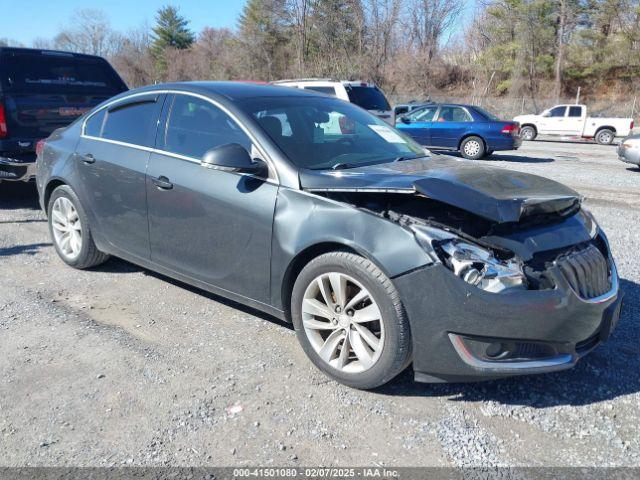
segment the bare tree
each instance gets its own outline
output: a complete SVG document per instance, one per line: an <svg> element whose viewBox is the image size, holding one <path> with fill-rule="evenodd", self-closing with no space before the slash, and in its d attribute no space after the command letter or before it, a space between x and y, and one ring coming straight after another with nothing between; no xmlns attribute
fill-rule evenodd
<svg viewBox="0 0 640 480"><path fill-rule="evenodd" d="M445 34L450 33L455 22L457 22L464 8L464 3L458 0L408 0L408 21L406 25L406 30L410 35L409 41L415 52L424 57L427 65L431 64L440 46L440 42Z"/></svg>
<svg viewBox="0 0 640 480"><path fill-rule="evenodd" d="M102 56L106 56L112 53L117 47L117 43L118 39L110 27L110 23L106 15L101 10L93 9L82 9L76 11L71 19L71 27L60 32L54 39L54 46L59 49Z"/></svg>

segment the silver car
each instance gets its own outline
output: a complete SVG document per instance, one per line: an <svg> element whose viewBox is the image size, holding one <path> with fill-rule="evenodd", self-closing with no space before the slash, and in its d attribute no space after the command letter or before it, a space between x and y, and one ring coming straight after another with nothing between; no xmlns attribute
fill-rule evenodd
<svg viewBox="0 0 640 480"><path fill-rule="evenodd" d="M640 166L640 135L633 135L624 139L619 145L617 151L619 160L628 163Z"/></svg>

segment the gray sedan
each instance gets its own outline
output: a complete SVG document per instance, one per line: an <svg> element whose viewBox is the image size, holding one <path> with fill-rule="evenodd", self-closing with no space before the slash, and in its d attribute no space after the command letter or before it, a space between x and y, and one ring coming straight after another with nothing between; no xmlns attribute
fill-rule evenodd
<svg viewBox="0 0 640 480"><path fill-rule="evenodd" d="M312 362L327 375L354 388L372 388L387 383L411 364L418 381L457 381L554 371L569 368L608 337L620 316L621 298L617 273L606 237L575 191L544 177L477 165L444 156L434 157L408 137L359 107L330 97L283 87L204 82L157 85L131 91L101 104L78 121L48 137L37 160L37 187L55 249L63 261L74 268L93 268L113 255L292 322L302 347Z"/></svg>
<svg viewBox="0 0 640 480"><path fill-rule="evenodd" d="M623 162L640 166L640 135L633 135L624 139L619 145L617 151L619 159Z"/></svg>

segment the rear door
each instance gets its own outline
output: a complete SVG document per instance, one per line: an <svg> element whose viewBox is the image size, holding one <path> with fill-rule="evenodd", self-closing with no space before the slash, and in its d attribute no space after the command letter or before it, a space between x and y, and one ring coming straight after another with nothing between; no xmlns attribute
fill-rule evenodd
<svg viewBox="0 0 640 480"><path fill-rule="evenodd" d="M26 148L35 149L34 141L48 136L56 129L67 125L99 103L127 89L124 83L110 65L102 58L59 52L5 49L0 52L0 100L4 105L7 118L8 137L16 140L15 147L19 150ZM18 148L17 140L21 142L22 147Z"/></svg>
<svg viewBox="0 0 640 480"><path fill-rule="evenodd" d="M583 131L586 113L584 107L577 105L568 107L564 122L560 123L559 130L566 135L581 135Z"/></svg>
<svg viewBox="0 0 640 480"><path fill-rule="evenodd" d="M82 190L81 198L89 199L86 205L95 219L97 234L115 250L146 260L150 258L147 213L147 203L145 185L145 177L150 155L155 141L158 120L165 95L156 93L130 97L101 110L89 117L77 148L73 167L77 170L80 181L76 187Z"/></svg>
<svg viewBox="0 0 640 480"><path fill-rule="evenodd" d="M434 105L415 110L401 118L396 120L396 128L409 135L422 145L426 146L431 145L431 130L433 126L433 120L438 107Z"/></svg>
<svg viewBox="0 0 640 480"><path fill-rule="evenodd" d="M473 119L464 107L456 106L449 106L443 105L440 109L432 125L431 132L431 146L451 149L457 149L459 144L460 140L467 131Z"/></svg>

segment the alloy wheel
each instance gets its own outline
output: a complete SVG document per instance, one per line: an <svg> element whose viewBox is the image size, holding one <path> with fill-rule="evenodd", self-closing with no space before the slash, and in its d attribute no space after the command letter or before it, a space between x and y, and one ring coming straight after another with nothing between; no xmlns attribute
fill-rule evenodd
<svg viewBox="0 0 640 480"><path fill-rule="evenodd" d="M378 305L369 291L359 282L347 275L335 271L317 276L308 286L304 294L302 308L302 322L305 333L312 347L321 359L333 368L348 373L360 373L372 367L379 359L384 347L384 326Z"/></svg>
<svg viewBox="0 0 640 480"><path fill-rule="evenodd" d="M52 214L51 223L55 242L62 254L69 260L73 260L79 256L82 248L82 225L77 211L72 202L65 197L58 197L54 202L51 213Z"/></svg>

